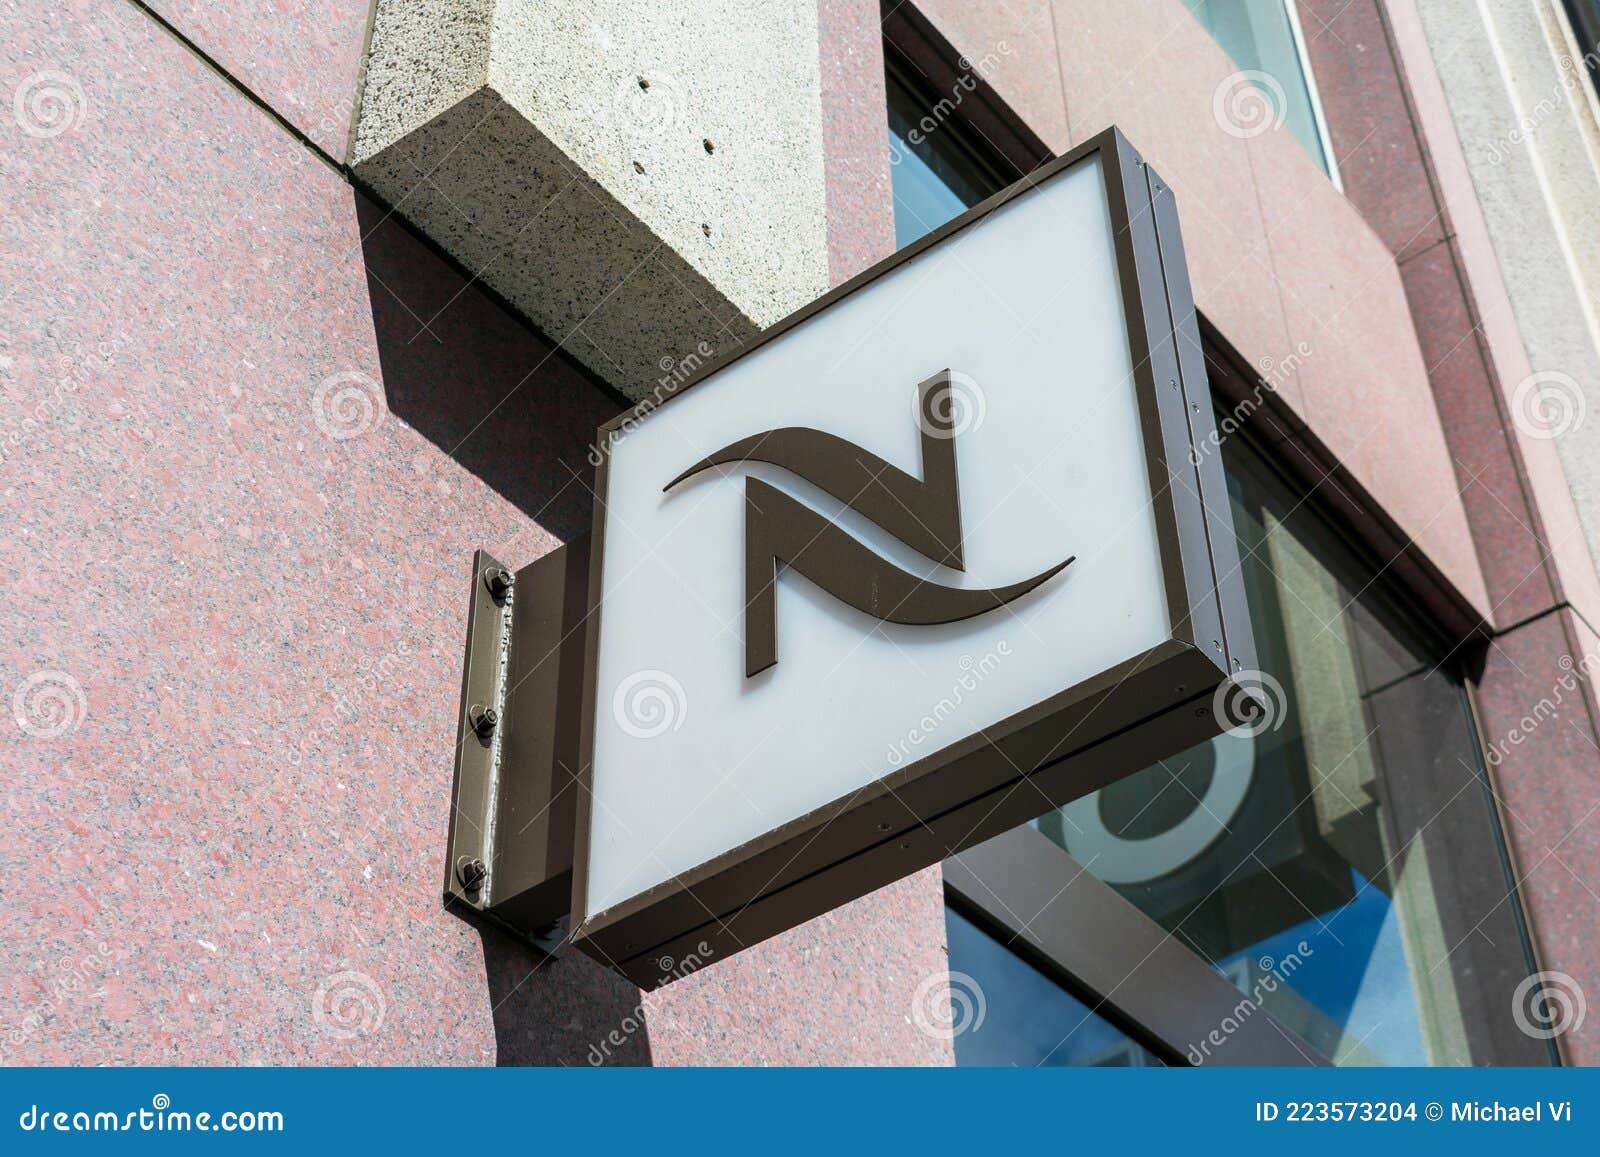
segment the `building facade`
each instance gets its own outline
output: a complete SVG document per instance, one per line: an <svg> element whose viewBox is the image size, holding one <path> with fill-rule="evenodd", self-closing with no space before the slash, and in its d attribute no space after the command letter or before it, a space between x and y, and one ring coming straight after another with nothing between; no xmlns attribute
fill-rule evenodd
<svg viewBox="0 0 1600 1157"><path fill-rule="evenodd" d="M311 0L289 6L74 0L4 6L0 330L10 785L6 793L6 1061L69 1064L1546 1064L1600 1059L1600 1018L1584 1018L1600 921L1600 598L1586 402L1594 398L1593 159L1592 25L1578 5L1532 0L1468 18L1443 0L1003 0L775 0L652 5L630 0ZM576 952L543 953L446 910L439 900L472 550L521 566L589 529L597 427L1111 124L1123 131L1177 196L1269 716L646 996Z"/></svg>

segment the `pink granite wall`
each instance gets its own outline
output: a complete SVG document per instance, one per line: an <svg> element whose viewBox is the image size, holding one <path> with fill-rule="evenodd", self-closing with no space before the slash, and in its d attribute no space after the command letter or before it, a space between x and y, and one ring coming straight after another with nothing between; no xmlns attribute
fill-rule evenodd
<svg viewBox="0 0 1600 1157"><path fill-rule="evenodd" d="M439 897L470 551L481 544L517 566L587 528L589 433L616 403L347 182L338 169L367 15L365 2L204 5L87 0L45 4L0 2L0 403L0 686L8 716L0 913L0 1058L15 1063L949 1063L950 1045L920 1035L908 1014L917 983L946 966L938 872L905 881L648 998L571 952L541 967L525 950L441 912ZM840 270L882 247L886 189L840 218ZM164 24L166 20L230 75L219 75Z"/></svg>

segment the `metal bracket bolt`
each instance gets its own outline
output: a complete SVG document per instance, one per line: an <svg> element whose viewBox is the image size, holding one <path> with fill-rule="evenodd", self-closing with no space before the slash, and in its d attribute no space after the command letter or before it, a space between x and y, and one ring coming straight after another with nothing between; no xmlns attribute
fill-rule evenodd
<svg viewBox="0 0 1600 1157"><path fill-rule="evenodd" d="M483 578L486 585L491 594L498 599L510 591L514 582L514 577L511 571L503 567L490 567L484 571Z"/></svg>
<svg viewBox="0 0 1600 1157"><path fill-rule="evenodd" d="M482 888L487 876L487 867L481 859L475 858L462 858L457 864L456 869L458 879L465 890L469 892L477 892Z"/></svg>
<svg viewBox="0 0 1600 1157"><path fill-rule="evenodd" d="M499 721L498 711L493 707L475 703L470 706L468 712L468 720L474 731L481 738L487 738L494 733Z"/></svg>

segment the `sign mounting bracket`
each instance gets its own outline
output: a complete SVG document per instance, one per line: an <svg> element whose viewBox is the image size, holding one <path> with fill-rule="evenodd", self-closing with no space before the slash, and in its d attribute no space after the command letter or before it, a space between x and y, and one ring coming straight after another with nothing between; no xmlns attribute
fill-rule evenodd
<svg viewBox="0 0 1600 1157"><path fill-rule="evenodd" d="M588 583L588 542L583 539L543 556L514 574L486 551L475 552L443 892L447 907L503 928L549 956L564 940L559 922L570 910L579 714Z"/></svg>

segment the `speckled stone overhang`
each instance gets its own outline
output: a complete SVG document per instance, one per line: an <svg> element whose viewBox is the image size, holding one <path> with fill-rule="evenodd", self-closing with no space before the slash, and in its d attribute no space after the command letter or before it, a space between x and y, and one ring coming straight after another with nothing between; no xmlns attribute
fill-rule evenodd
<svg viewBox="0 0 1600 1157"><path fill-rule="evenodd" d="M737 344L824 292L829 282L817 15L809 5L722 0L686 10L635 1L472 0L469 4L380 0L376 13L352 161L356 174L479 278L498 291L598 375L635 399L686 376L712 353Z"/></svg>

